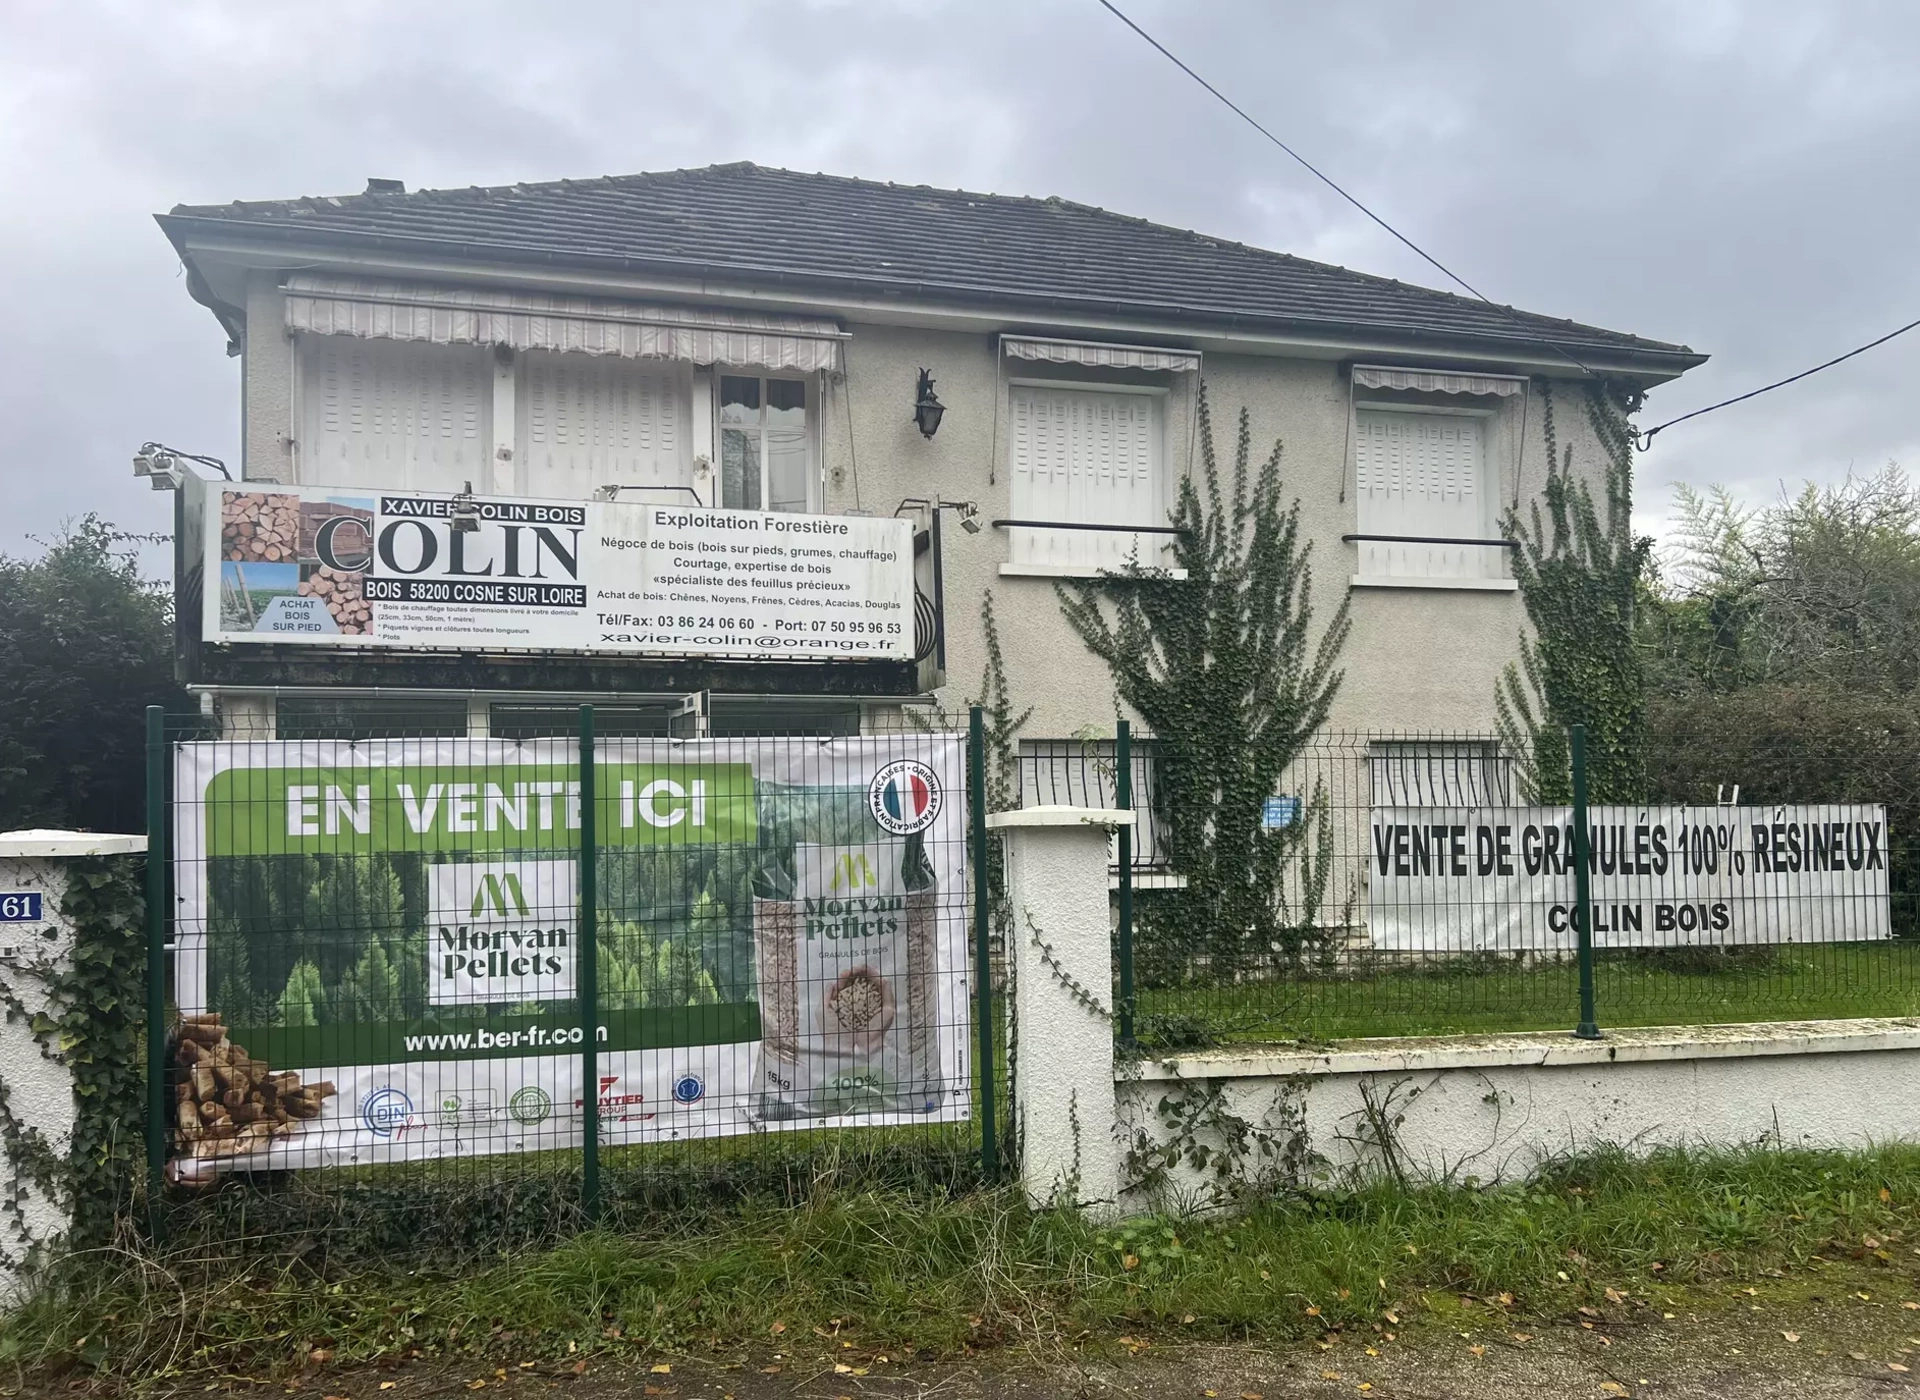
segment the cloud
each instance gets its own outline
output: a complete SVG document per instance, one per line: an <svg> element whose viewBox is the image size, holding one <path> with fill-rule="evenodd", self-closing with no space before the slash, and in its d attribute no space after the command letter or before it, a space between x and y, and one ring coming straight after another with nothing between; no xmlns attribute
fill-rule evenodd
<svg viewBox="0 0 1920 1400"><path fill-rule="evenodd" d="M147 437L237 458L239 379L212 318L191 302L151 214L176 203L355 191L370 174L453 187L745 160L881 178L1074 199L1432 285L1440 276L1288 161L1087 0L926 4L627 3L416 5L364 0L320 6L27 2L0 13L0 182L13 215L0 229L13 334L0 354L8 498L0 552L89 509L132 529L166 529L168 504L129 477L126 458ZM1715 360L1650 400L1649 423L1802 368L1920 314L1920 274L1911 253L1920 91L1912 82L1920 12L1892 2L1835 10L1767 0L1566 8L1499 2L1465 9L1394 0L1359 7L1129 0L1135 16L1285 138L1496 300L1695 345ZM1672 430L1642 462L1640 511L1657 524L1674 481L1725 482L1748 499L1920 453L1909 403L1920 360L1920 334L1788 391Z"/></svg>

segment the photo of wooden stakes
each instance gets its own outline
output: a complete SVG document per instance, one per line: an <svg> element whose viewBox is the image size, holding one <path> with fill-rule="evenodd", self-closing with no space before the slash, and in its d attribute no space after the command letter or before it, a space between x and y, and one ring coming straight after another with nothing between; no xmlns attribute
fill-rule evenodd
<svg viewBox="0 0 1920 1400"><path fill-rule="evenodd" d="M295 1135L303 1121L319 1117L325 1100L337 1092L331 1081L303 1086L296 1071L274 1072L266 1061L249 1057L245 1048L231 1041L218 1013L183 1017L176 1050L175 1121L180 1145L189 1157L201 1159L236 1156L265 1149L272 1140Z"/></svg>

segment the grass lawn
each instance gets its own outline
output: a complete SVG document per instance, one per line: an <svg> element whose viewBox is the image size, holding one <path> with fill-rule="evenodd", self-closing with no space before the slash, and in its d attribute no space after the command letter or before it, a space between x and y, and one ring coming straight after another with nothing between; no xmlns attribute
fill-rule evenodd
<svg viewBox="0 0 1920 1400"><path fill-rule="evenodd" d="M1149 1046L1490 1032L1572 1028L1580 1018L1576 965L1490 957L1381 966L1377 971L1316 975L1224 987L1148 989L1138 993L1137 1034ZM1600 1027L1920 1015L1920 942L1800 945L1734 950L1681 950L1599 954L1595 974L1597 1017Z"/></svg>
<svg viewBox="0 0 1920 1400"><path fill-rule="evenodd" d="M492 1384L520 1367L563 1376L609 1359L684 1375L694 1364L833 1376L1016 1347L1137 1353L1149 1346L1260 1344L1339 1353L1363 1366L1404 1330L1426 1326L1442 1339L1473 1334L1481 1350L1537 1318L1591 1329L1681 1317L1712 1299L1741 1310L1784 1287L1831 1294L1844 1268L1846 1296L1912 1318L1920 1221L1920 1148L1892 1147L1856 1154L1756 1149L1716 1153L1667 1150L1639 1160L1610 1152L1552 1163L1533 1181L1490 1188L1372 1185L1279 1195L1232 1219L1145 1219L1105 1228L1072 1214L1031 1212L1013 1189L958 1196L826 1193L802 1203L696 1209L618 1234L595 1231L552 1246L449 1263L354 1250L351 1237L290 1239L240 1255L228 1239L177 1240L162 1254L104 1250L65 1261L0 1328L0 1365L32 1388L135 1381L171 1390L411 1361ZM371 1391L315 1376L313 1394Z"/></svg>

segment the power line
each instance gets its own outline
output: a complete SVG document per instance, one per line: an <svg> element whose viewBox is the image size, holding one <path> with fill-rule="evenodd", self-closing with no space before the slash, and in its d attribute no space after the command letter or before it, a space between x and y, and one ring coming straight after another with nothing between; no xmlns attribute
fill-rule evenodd
<svg viewBox="0 0 1920 1400"><path fill-rule="evenodd" d="M1391 236L1476 299L1507 316L1535 342L1548 347L1595 380L1602 377L1558 343L1533 331L1509 308L1496 303L1411 240L1287 144L1126 15L1110 0L1097 0L1100 5L1236 115ZM1639 451L1648 451L1656 434L1679 423L1742 402L1802 380L1888 342L1920 326L1918 319L1885 335L1799 373L1666 421L1634 437Z"/></svg>
<svg viewBox="0 0 1920 1400"><path fill-rule="evenodd" d="M1688 420L1747 400L1796 382L1868 351L1920 327L1920 320L1915 320L1887 334L1822 363L1788 377L1725 400L1692 411L1662 423L1636 436L1639 450L1647 452L1655 435L1667 428Z"/></svg>
<svg viewBox="0 0 1920 1400"><path fill-rule="evenodd" d="M1512 309L1495 302L1406 236L1263 125L1108 0L1096 0L1100 5L1222 104L1387 233L1473 297L1507 317L1537 343L1549 347L1574 366L1597 380L1603 377L1569 351L1525 324Z"/></svg>

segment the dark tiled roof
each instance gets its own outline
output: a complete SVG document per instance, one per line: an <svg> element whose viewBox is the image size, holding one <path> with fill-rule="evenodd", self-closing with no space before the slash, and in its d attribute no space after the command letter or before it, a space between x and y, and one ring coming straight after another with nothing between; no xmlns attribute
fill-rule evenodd
<svg viewBox="0 0 1920 1400"><path fill-rule="evenodd" d="M1543 339L1573 350L1606 351L1609 363L1637 363L1675 372L1703 359L1688 348L1510 309L1063 201L976 194L773 169L743 163L661 173L509 186L177 207L162 222L177 242L196 227L294 241L566 266L683 269L796 287L898 289L936 300L1125 314L1170 325L1233 324L1251 328L1360 328L1411 344L1443 341L1502 342L1537 351Z"/></svg>

